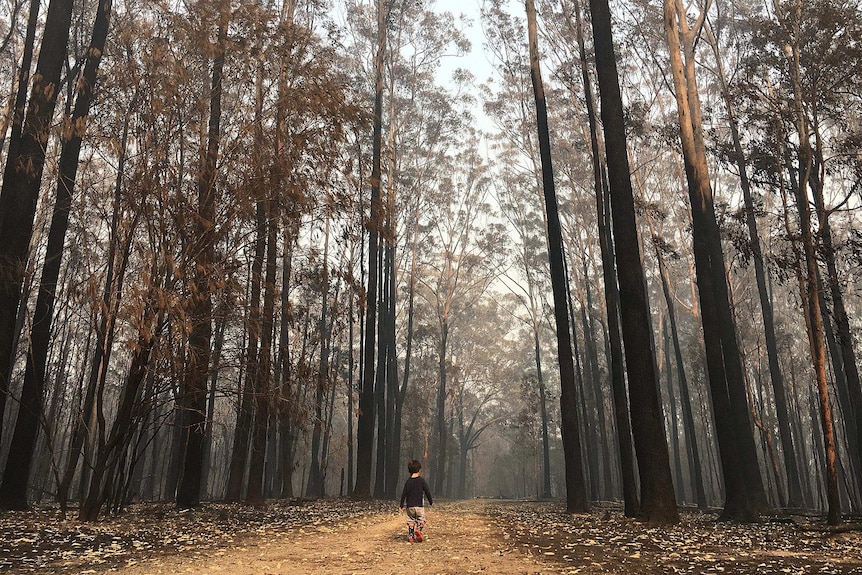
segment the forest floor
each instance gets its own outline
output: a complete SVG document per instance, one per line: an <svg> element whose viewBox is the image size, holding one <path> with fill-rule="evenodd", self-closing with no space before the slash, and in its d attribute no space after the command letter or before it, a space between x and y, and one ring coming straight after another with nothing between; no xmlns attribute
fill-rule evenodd
<svg viewBox="0 0 862 575"><path fill-rule="evenodd" d="M618 506L595 506L591 514L567 515L561 502L478 500L440 503L429 509L425 543L407 543L405 519L393 502L361 502L346 500L320 500L296 505L276 501L259 508L212 503L190 512L179 512L166 504L136 504L123 513L92 524L58 518L57 510L45 509L22 512L0 512L0 572L54 574L119 573L126 575L197 573L236 575L272 575L291 574L326 575L415 573L455 575L476 573L504 575L718 573L747 574L862 574L862 531L858 525L844 524L840 529L829 529L817 518L796 516L746 525L716 522L716 514L684 511L679 525L658 528L625 518Z"/></svg>

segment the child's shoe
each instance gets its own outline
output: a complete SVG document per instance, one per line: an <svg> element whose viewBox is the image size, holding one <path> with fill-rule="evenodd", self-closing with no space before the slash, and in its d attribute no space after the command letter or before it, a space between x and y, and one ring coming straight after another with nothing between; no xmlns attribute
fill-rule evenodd
<svg viewBox="0 0 862 575"><path fill-rule="evenodd" d="M418 530L415 533L415 534L414 538L416 542L422 542L424 538L422 532Z"/></svg>

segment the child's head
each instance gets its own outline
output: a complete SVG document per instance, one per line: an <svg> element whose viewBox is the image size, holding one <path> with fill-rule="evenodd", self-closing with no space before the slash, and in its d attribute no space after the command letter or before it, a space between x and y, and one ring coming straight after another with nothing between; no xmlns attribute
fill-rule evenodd
<svg viewBox="0 0 862 575"><path fill-rule="evenodd" d="M422 467L420 462L414 459L408 462L408 471L412 474L419 473Z"/></svg>

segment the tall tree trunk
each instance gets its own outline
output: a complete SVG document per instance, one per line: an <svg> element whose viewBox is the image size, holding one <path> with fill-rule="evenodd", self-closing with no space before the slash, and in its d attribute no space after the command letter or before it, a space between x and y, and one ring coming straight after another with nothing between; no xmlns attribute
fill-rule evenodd
<svg viewBox="0 0 862 575"><path fill-rule="evenodd" d="M120 224L122 184L127 157L127 146L129 126L129 116L127 115L124 122L119 154L117 174L114 189L113 211L109 232L109 245L106 259L108 263L105 275L105 281L101 301L102 317L96 330L97 342L91 366L89 382L79 414L75 419L70 436L70 446L67 463L63 475L57 488L57 499L64 514L70 488L84 443L86 434L91 424L90 416L95 398L95 390L100 374L105 372L110 354L115 314L110 311L116 308L122 288L125 264L120 265L121 270L115 278L114 268L117 258L117 249Z"/></svg>
<svg viewBox="0 0 862 575"><path fill-rule="evenodd" d="M785 144L787 136L784 130L784 121L778 111L773 109L773 125L776 135L776 150L773 158L775 171L778 177L785 233L789 237L799 237L799 232L791 225L790 205L788 198L788 188L795 199L800 198L799 185L788 148ZM805 257L798 241L790 243L794 257L793 266L802 303L803 317L805 322L806 334L810 334L810 315L806 311L808 307L806 282L803 261ZM813 435L812 449L815 460L814 465L816 470L818 454L822 451L822 435L811 431L802 434L801 411L802 407L798 404L795 420L799 431L796 436L802 439L803 454L812 452L805 450L805 439ZM809 484L809 498L812 505L816 505L817 498L823 494L819 486L820 474L816 472L812 482L810 466L806 465L804 477ZM840 362L835 363L833 356L833 365L835 369L836 386L839 391L838 397L840 402L843 373ZM791 382L791 389L798 390L794 370L790 370ZM828 314L823 314L824 331L828 339L829 331L826 327L828 320ZM802 455L802 461L808 461L808 455ZM793 393L790 397L798 397L799 393ZM817 420L816 414L810 421ZM822 309L822 299L820 303Z"/></svg>
<svg viewBox="0 0 862 575"><path fill-rule="evenodd" d="M280 299L282 314L280 320L278 359L275 381L279 387L278 405L276 409L280 442L279 456L282 472L280 498L287 498L293 496L293 475L295 464L293 458L293 449L295 432L292 425L296 404L292 382L291 382L289 337L288 332L290 325L289 302L288 298L291 282L292 257L294 241L294 237L289 230L289 226L285 225L284 230L282 269L282 286Z"/></svg>
<svg viewBox="0 0 862 575"><path fill-rule="evenodd" d="M614 258L614 250L610 227L609 207L604 200L608 191L607 176L594 101L592 82L589 72L583 30L583 22L579 0L574 0L575 28L579 49L579 56L590 134L598 235L602 264L608 327L610 373L617 435L617 442L620 458L625 516L635 517L639 510L639 500L637 489L628 402L626 395L625 368L619 322L619 295Z"/></svg>
<svg viewBox="0 0 862 575"><path fill-rule="evenodd" d="M185 415L184 424L187 428L186 444L181 477L176 496L176 504L179 509L193 508L199 504L201 487L203 479L201 473L203 458L207 382L210 368L210 354L212 327L212 302L209 285L211 272L215 257L216 229L215 215L217 167L220 139L222 84L228 21L230 16L229 6L223 1L218 8L218 36L214 48L207 143L198 178L198 201L195 239L192 243L194 268L190 315L191 329L188 339L188 361L182 393L181 407Z"/></svg>
<svg viewBox="0 0 862 575"><path fill-rule="evenodd" d="M173 389L174 405L171 427L170 444L165 448L169 450L170 457L169 462L161 464L161 471L165 476L164 485L162 489L163 498L170 500L175 498L183 463L187 432L187 428L183 425L184 413L180 407L179 390Z"/></svg>
<svg viewBox="0 0 862 575"><path fill-rule="evenodd" d="M658 238L654 237L653 242L655 247L662 287L668 314L677 372L677 378L679 382L686 447L690 462L689 475L699 510L706 510L707 504L700 454L698 446L692 409L692 403L681 348L677 324L675 303L670 288L669 276L660 247L657 243Z"/></svg>
<svg viewBox="0 0 862 575"><path fill-rule="evenodd" d="M347 396L347 484L345 492L350 494L353 490L354 480L354 396L355 389L354 374L354 327L355 323L354 308L354 295L351 291L349 295L350 300L349 305L348 351L349 357L348 361Z"/></svg>
<svg viewBox="0 0 862 575"><path fill-rule="evenodd" d="M466 472L468 451L469 451L464 420L463 391L463 385L459 393L458 408L458 423L459 427L458 434L459 439L458 470L458 476L456 485L455 498L461 500L465 499L466 489Z"/></svg>
<svg viewBox="0 0 862 575"><path fill-rule="evenodd" d="M321 458L322 482L323 486L322 491L324 498L326 495L326 480L329 467L329 458L330 454L329 450L335 406L335 401L336 395L334 387L331 387L329 395L327 413L325 417L325 425L321 451ZM334 370L330 368L330 376L334 381L335 377Z"/></svg>
<svg viewBox="0 0 862 575"><path fill-rule="evenodd" d="M671 343L668 328L668 321L662 322L662 343L664 354L665 372L668 396L668 408L671 418L671 428L669 432L671 439L674 457L675 490L677 494L679 502L685 502L685 494L682 470L682 454L680 444L680 434L679 421L676 404L676 396L674 388L673 373L671 366L671 358L670 351Z"/></svg>
<svg viewBox="0 0 862 575"><path fill-rule="evenodd" d="M267 243L268 225L267 202L256 185L253 193L257 195L255 199L255 242L251 265L248 314L246 329L248 337L245 353L245 377L239 391L238 409L231 453L225 498L229 503L241 500L247 469L251 431L254 419L255 399L254 391L259 382L258 355L261 336L261 311L260 306L264 260ZM254 149L258 156L262 153L263 135L262 118L263 96L263 77L262 64L259 64L256 82L255 115L255 132ZM256 174L258 178L262 179L261 174Z"/></svg>
<svg viewBox="0 0 862 575"><path fill-rule="evenodd" d="M218 378L220 369L221 357L224 344L226 327L228 320L228 302L223 300L220 304L217 313L213 346L212 367L209 379L209 387L207 401L205 436L206 440L205 447L205 454L202 471L203 483L202 491L205 497L213 498L213 486L209 481L213 458L213 435L215 408L215 403L218 387Z"/></svg>
<svg viewBox="0 0 862 575"><path fill-rule="evenodd" d="M794 40L788 48L787 54L793 89L796 129L799 142L799 181L796 199L800 214L801 233L806 266L806 310L809 340L820 405L820 418L824 440L826 493L828 508L828 524L835 525L841 522L841 512L837 473L835 438L826 370L826 353L819 295L820 289L817 250L812 230L812 215L807 193L814 163L809 134L809 128L803 102L800 72L799 34L798 23L800 19L801 2L796 2L796 23L793 36ZM819 213L821 229L826 215Z"/></svg>
<svg viewBox="0 0 862 575"><path fill-rule="evenodd" d="M598 363L598 349L596 344L598 337L595 327L595 322L592 312L592 298L586 258L584 256L583 263L584 277L585 283L586 307L590 312L588 316L589 337L586 342L591 364L592 384L597 413L600 443L600 450L603 480L601 497L605 500L610 500L612 496L612 473L610 465L611 458L609 456L610 451L606 423L604 398L602 392L602 385Z"/></svg>
<svg viewBox="0 0 862 575"><path fill-rule="evenodd" d="M598 402L595 392L595 381L598 377L597 370L597 365L593 360L593 335L590 330L587 317L586 306L581 302L580 310L583 339L583 367L584 377L579 380L579 387L580 395L583 405L582 409L586 440L589 447L585 450L588 467L588 474L589 496L592 501L598 501L602 498L600 494L602 479L599 467L600 441L596 423L598 418L593 418L593 408L598 409ZM572 320L572 326L576 325L576 321ZM592 397L592 401L588 401L588 397Z"/></svg>
<svg viewBox="0 0 862 575"><path fill-rule="evenodd" d="M392 447L394 467L391 471L397 483L401 467L400 463L402 439L401 435L403 408L409 387L411 364L413 349L414 325L414 309L417 278L416 268L419 225L419 198L417 197L416 206L414 213L413 236L412 241L410 277L408 287L407 318L404 364L402 381L397 393L395 412L392 431L393 443Z"/></svg>
<svg viewBox="0 0 862 575"><path fill-rule="evenodd" d="M375 383L375 399L378 418L377 432L375 481L373 495L377 499L384 499L385 493L386 452L390 414L387 408L387 358L390 352L390 344L387 334L387 329L389 305L389 293L388 288L389 264L384 247L386 242L384 236L384 241L380 243L379 248L378 260L381 264L378 269L379 296L378 301L378 350Z"/></svg>
<svg viewBox="0 0 862 575"><path fill-rule="evenodd" d="M387 247L388 275L388 286L387 290L389 294L386 317L385 334L387 341L387 351L385 368L387 373L387 418L386 465L385 498L394 500L398 495L397 486L399 475L400 441L396 440L396 434L400 434L400 410L403 404L400 398L400 393L397 369L396 328L396 299L397 295L396 278L396 254L394 221L391 218L389 228L389 243ZM390 214L394 213L394 196L390 200ZM394 219L394 214L389 217Z"/></svg>
<svg viewBox="0 0 862 575"><path fill-rule="evenodd" d="M728 121L734 148L734 153L744 199L747 225L755 270L755 275L762 314L769 369L774 394L776 410L779 426L779 434L784 454L784 464L788 487L788 506L799 507L802 501L799 473L792 436L783 376L781 371L775 332L773 307L767 288L767 272L760 243L756 217L750 183L747 172L747 165L739 134L735 110L728 87L716 39L712 36L711 29L707 26L708 38L714 52L720 89L728 115Z"/></svg>
<svg viewBox="0 0 862 575"><path fill-rule="evenodd" d="M389 10L388 0L377 0L377 48L374 62L375 74L375 95L373 127L370 217L367 225L369 233L368 267L368 288L366 292L362 387L359 403L359 415L357 427L357 476L353 494L358 498L371 497L371 474L374 451L374 437L375 403L374 390L375 372L374 367L377 314L378 238L381 219L381 162L383 83L384 61L386 45L386 26Z"/></svg>
<svg viewBox="0 0 862 575"><path fill-rule="evenodd" d="M440 329L440 340L438 350L438 386L436 402L436 419L437 445L436 456L433 461L431 477L434 491L438 493L443 493L444 489L446 473L448 434L446 423L447 370L446 366L449 330L448 318L444 317Z"/></svg>
<svg viewBox="0 0 862 575"><path fill-rule="evenodd" d="M850 413L845 413L845 419L853 422L847 426L848 433L855 431L856 437L848 439L848 448L853 466L862 473L862 454L859 450L862 445L862 390L848 314L844 302L841 279L838 274L831 229L829 222L830 211L826 207L824 198L822 181L817 166L823 167L824 162L819 132L815 130L816 145L814 163L809 181L809 186L812 192L819 222L819 236L821 240L821 252L826 264L829 290L831 297L835 331L851 407ZM823 314L825 327L827 314ZM857 485L860 478L856 477Z"/></svg>
<svg viewBox="0 0 862 575"><path fill-rule="evenodd" d="M264 498L264 480L270 411L272 360L272 348L274 321L277 268L277 224L280 220L276 202L268 199L266 203L267 221L267 228L266 272L264 290L264 303L262 313L260 350L256 364L255 411L246 502L255 505L263 504Z"/></svg>
<svg viewBox="0 0 862 575"><path fill-rule="evenodd" d="M84 412L81 420L76 422L78 436L73 436L73 446L67 468L70 482L75 468L81 447L84 447L85 463L82 469L79 485L82 499L89 483L90 472L93 467L93 449L96 430L104 430L103 411L104 391L111 362L115 336L115 331L124 285L137 216L129 223L124 245L118 250L120 227L121 193L123 174L118 172L115 188L115 197L108 251L108 266L105 276L105 286L101 302L99 326L97 336L97 345L91 365ZM93 418L100 418L94 423Z"/></svg>
<svg viewBox="0 0 862 575"><path fill-rule="evenodd" d="M567 512L583 512L589 508L586 496L586 488L581 458L581 444L578 417L574 394L575 386L575 377L566 289L562 232L554 183L545 94L540 68L537 35L536 9L533 0L525 0L527 14L531 77L535 101L542 170L542 180L547 220L548 243L560 372L562 426L567 489L566 504Z"/></svg>
<svg viewBox="0 0 862 575"><path fill-rule="evenodd" d="M652 330L635 218L634 201L627 151L621 92L614 53L610 13L607 0L590 0L592 23L610 189L620 297L621 322L630 395L632 429L641 485L641 517L650 522L677 522L678 517L669 464L668 449L663 424L654 356L642 350L649 349Z"/></svg>
<svg viewBox="0 0 862 575"><path fill-rule="evenodd" d="M141 324L142 328L132 354L129 370L121 392L115 417L109 432L105 438L103 423L100 420L100 428L98 450L95 456L92 475L86 500L82 503L79 513L79 519L83 521L96 521L102 506L114 493L114 475L121 458L126 451L134 429L133 421L140 403L140 395L147 371L150 355L161 328L155 325L156 315L155 292L157 288L151 285ZM151 281L157 281L158 275L153 273Z"/></svg>
<svg viewBox="0 0 862 575"><path fill-rule="evenodd" d="M860 452L858 440L858 428L856 422L854 405L851 399L848 381L845 372L841 348L839 344L835 329L832 323L824 291L822 288L819 297L821 310L828 310L822 316L824 333L827 349L827 358L832 368L832 379L835 390L835 395L838 402L838 407L843 415L842 419L848 450L852 463ZM804 290L804 278L800 282L800 288ZM801 266L802 257L800 251L798 263ZM797 275L801 273L801 267L797 271ZM819 283L822 283L822 275ZM794 189L794 194L798 193Z"/></svg>
<svg viewBox="0 0 862 575"><path fill-rule="evenodd" d="M386 284L383 289L387 295L384 299L387 304L381 315L380 338L386 341L385 362L383 368L386 372L386 420L385 452L379 455L385 457L384 486L384 494L387 499L394 499L398 496L397 485L400 467L398 460L400 453L396 453L396 433L400 433L400 415L397 411L398 407L399 384L397 370L396 328L395 321L397 292L396 283L397 276L396 261L397 189L399 168L398 161L397 123L390 120L386 148L390 150L386 191L386 224L384 248L386 256ZM396 76L390 62L388 89L388 113L390 118L396 118ZM400 45L400 31L393 40L394 45ZM399 429L395 429L396 418L399 422Z"/></svg>
<svg viewBox="0 0 862 575"><path fill-rule="evenodd" d="M31 331L30 346L25 372L24 387L36 387L41 390L46 374L51 326L53 322L55 297L62 259L81 147L87 117L93 100L98 66L105 47L111 12L111 0L102 0L98 6L91 40L72 116L67 121L59 164L59 175L56 187L56 196L45 258ZM126 121L125 134L129 125Z"/></svg>
<svg viewBox="0 0 862 575"><path fill-rule="evenodd" d="M12 130L10 136L7 157L19 153L25 113L28 86L30 82L30 74L35 43L35 35L39 20L40 0L30 0L30 7L22 52L21 65L18 71L17 84L15 91L15 97L12 103L12 112L11 116ZM3 129L0 133L0 151L4 146L8 124L4 124ZM13 22L9 29L9 38L11 38L15 28L13 15ZM8 47L8 42L4 42L3 51ZM3 214L0 214L0 225L2 225Z"/></svg>
<svg viewBox="0 0 862 575"><path fill-rule="evenodd" d="M289 329L291 325L290 303L289 298L291 280L292 258L296 235L294 231L299 222L288 206L281 211L281 225L283 232L282 279L280 297L279 337L273 382L277 389L277 397L272 408L276 423L279 440L278 451L279 488L277 492L282 499L292 496L292 480L294 468L293 449L295 432L292 423L296 407L291 377ZM287 119L287 61L281 61L279 71L274 144L275 160L272 164L270 175L274 191L283 189L285 159L285 144L290 138ZM285 0L282 5L281 24L290 35L294 33L295 0Z"/></svg>
<svg viewBox="0 0 862 575"><path fill-rule="evenodd" d="M62 67L66 59L66 51L74 2L70 0L52 0L49 4L38 61L18 149L11 149L7 157L0 194L0 382L0 395L6 396L14 363L18 327L16 322L25 278L37 203ZM0 507L11 509L27 508L27 487L42 408L42 380L23 388L5 472L0 487Z"/></svg>
<svg viewBox="0 0 862 575"><path fill-rule="evenodd" d="M673 0L664 0L665 24L679 118L680 133L692 215L692 230L698 289L702 311L702 322L712 396L726 489L726 498L723 517L729 519L753 520L767 507L749 414L740 356L728 294L721 240L715 216L700 117L700 107L694 68L693 30L689 28L681 5ZM705 10L694 29L698 30L705 17ZM680 52L685 53L685 66Z"/></svg>
<svg viewBox="0 0 862 575"><path fill-rule="evenodd" d="M534 348L534 355L537 373L537 382L539 390L540 410L542 433L542 482L541 497L544 499L550 499L552 495L551 490L550 455L547 406L545 378L542 368L541 351L538 330L538 326L534 317L533 326Z"/></svg>
<svg viewBox="0 0 862 575"><path fill-rule="evenodd" d="M306 490L306 497L323 497L323 479L320 460L322 435L325 416L324 411L324 399L328 383L329 353L328 324L327 320L329 283L328 260L329 236L330 220L327 212L325 227L321 295L321 313L318 327L320 347L320 353L315 398L311 447L309 457L309 472Z"/></svg>

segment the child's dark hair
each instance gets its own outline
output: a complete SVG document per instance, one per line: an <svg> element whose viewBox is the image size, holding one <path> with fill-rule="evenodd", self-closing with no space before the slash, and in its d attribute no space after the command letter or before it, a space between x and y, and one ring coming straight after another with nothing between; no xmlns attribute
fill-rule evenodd
<svg viewBox="0 0 862 575"><path fill-rule="evenodd" d="M422 466L419 460L413 459L408 462L408 471L412 474L417 473L421 470Z"/></svg>

